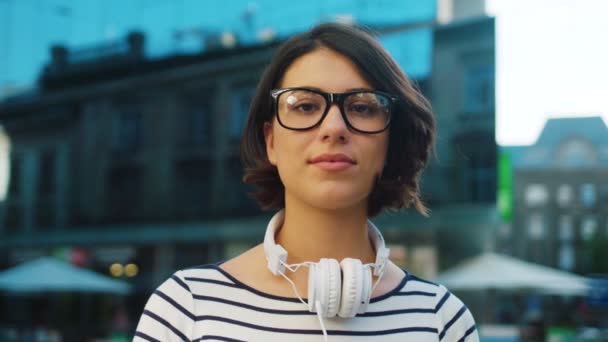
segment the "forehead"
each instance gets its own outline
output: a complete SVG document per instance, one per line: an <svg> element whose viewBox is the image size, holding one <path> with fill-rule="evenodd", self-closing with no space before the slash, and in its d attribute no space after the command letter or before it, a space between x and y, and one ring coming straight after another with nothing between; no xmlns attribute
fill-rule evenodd
<svg viewBox="0 0 608 342"><path fill-rule="evenodd" d="M280 84L280 88L295 87L303 87L305 86L318 88L330 92L343 92L349 89L358 88L374 89L371 85L364 77L359 69L348 57L327 48L319 48L297 58L287 69Z"/></svg>

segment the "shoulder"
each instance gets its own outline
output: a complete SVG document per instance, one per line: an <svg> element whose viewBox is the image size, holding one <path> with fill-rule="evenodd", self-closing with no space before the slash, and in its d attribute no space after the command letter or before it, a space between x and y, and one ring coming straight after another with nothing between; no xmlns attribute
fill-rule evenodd
<svg viewBox="0 0 608 342"><path fill-rule="evenodd" d="M152 338L158 340L190 340L189 336L196 318L193 289L199 282L212 281L221 281L221 274L216 265L205 265L178 271L165 280L151 295L146 304L137 327L134 340L148 340Z"/></svg>
<svg viewBox="0 0 608 342"><path fill-rule="evenodd" d="M434 313L436 326L440 341L479 341L479 339L474 319L467 307L457 296L452 293L444 286L408 273L406 285L402 291L406 293L414 294L426 297L430 300L429 304L430 308Z"/></svg>

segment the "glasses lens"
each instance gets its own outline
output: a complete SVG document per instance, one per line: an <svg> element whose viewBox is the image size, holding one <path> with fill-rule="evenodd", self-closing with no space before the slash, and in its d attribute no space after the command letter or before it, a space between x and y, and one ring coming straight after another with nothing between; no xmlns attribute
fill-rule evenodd
<svg viewBox="0 0 608 342"><path fill-rule="evenodd" d="M318 123L325 110L326 102L324 97L316 93L305 90L290 90L279 95L278 100L278 114L282 124L290 128L297 129L302 129L311 127Z"/></svg>
<svg viewBox="0 0 608 342"><path fill-rule="evenodd" d="M389 122L391 111L391 99L384 95L371 92L358 92L350 95L345 99L343 107L344 113L347 117L350 124L355 128L362 131L373 132L385 129Z"/></svg>

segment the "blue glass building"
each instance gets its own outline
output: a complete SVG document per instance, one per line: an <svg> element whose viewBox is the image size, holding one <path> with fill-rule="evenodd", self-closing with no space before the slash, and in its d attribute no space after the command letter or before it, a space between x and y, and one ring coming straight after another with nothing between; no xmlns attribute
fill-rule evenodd
<svg viewBox="0 0 608 342"><path fill-rule="evenodd" d="M430 278L441 268L479 250L485 235L495 222L494 63L494 20L483 16L437 24L435 0L380 0L283 2L266 0L244 1L145 0L122 2L112 0L68 1L0 0L0 120L6 137L0 140L9 175L0 209L0 269L34 257L52 254L109 275L110 264L137 264L140 273L122 279L131 282L137 291L128 299L132 318L138 315L151 290L177 268L229 258L261 240L267 218L246 195L238 153L238 142L252 93L262 71L279 42L322 21L350 22L371 28L391 54L434 104L440 133L437 145L438 160L433 160L423 179L423 198L434 212L429 220L405 211L376 218L395 254L393 260L417 274ZM0 321L8 314L0 301Z"/></svg>

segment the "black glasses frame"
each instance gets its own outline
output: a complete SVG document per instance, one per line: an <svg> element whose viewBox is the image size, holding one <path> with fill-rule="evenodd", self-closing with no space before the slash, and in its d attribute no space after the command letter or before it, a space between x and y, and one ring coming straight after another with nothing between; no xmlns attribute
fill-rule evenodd
<svg viewBox="0 0 608 342"><path fill-rule="evenodd" d="M397 101L397 97L381 91L373 90L358 90L341 93L329 93L314 89L303 87L295 87L291 88L284 88L271 90L270 94L274 102L274 111L280 125L287 129L299 131L309 130L321 124L329 111L330 108L334 103L337 104L343 119L347 126L351 129L358 132L368 134L373 134L380 133L386 130L390 125L394 105ZM279 113L279 104L278 97L283 93L295 90L305 90L322 96L326 102L326 107L324 112L316 123L308 127L302 128L294 128L286 126L281 120ZM348 119L343 108L345 100L348 96L360 93L372 93L386 97L390 100L388 108L389 112L386 126L379 130L371 131L360 130L353 126Z"/></svg>

